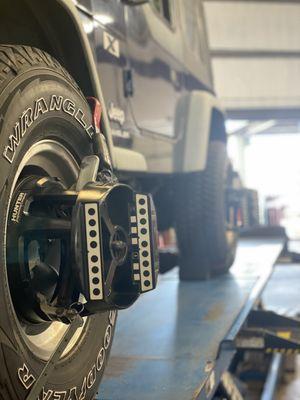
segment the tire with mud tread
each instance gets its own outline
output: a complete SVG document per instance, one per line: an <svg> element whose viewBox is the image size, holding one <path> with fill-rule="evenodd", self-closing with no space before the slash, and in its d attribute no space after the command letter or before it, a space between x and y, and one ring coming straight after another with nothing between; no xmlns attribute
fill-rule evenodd
<svg viewBox="0 0 300 400"><path fill-rule="evenodd" d="M58 342L64 329L61 322L37 324L32 324L21 317L16 309L11 289L10 272L8 266L11 261L8 239L11 223L19 223L15 216L17 203L13 204L14 190L18 184L18 180L29 175L48 175L71 181L75 178L81 158L92 153L92 148L89 133L91 117L87 102L74 81L63 67L55 60L41 50L25 46L0 45L0 225L1 229L0 240L1 267L0 278L0 361L1 365L0 378L0 400L24 400ZM106 312L85 319L85 323L53 372L41 395L41 399L72 399L91 400L95 397L110 350L114 330L115 312ZM13 263L18 266L18 259Z"/></svg>
<svg viewBox="0 0 300 400"><path fill-rule="evenodd" d="M206 169L202 172L194 172L181 176L178 182L175 211L176 229L179 252L180 280L202 280L228 271L233 262L236 250L237 234L233 231L227 231L225 202L226 190L226 180L227 162L226 143L219 141L213 141L209 143Z"/></svg>

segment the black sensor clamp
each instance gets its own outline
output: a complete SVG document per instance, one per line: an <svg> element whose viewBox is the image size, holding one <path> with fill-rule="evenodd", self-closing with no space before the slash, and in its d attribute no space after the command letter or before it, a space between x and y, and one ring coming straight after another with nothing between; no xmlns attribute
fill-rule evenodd
<svg viewBox="0 0 300 400"><path fill-rule="evenodd" d="M131 305L139 295L156 287L158 272L158 261L156 223L155 210L151 197L145 194L137 194L129 186L117 183L110 184L98 182L89 182L78 194L72 220L72 237L76 274L80 283L80 290L85 299L85 309L88 314L107 309L123 309Z"/></svg>
<svg viewBox="0 0 300 400"><path fill-rule="evenodd" d="M22 199L18 218L14 217L14 207L10 211L9 245L14 258L11 262L15 267L12 272L14 285L13 292L16 306L20 314L32 323L55 320L70 324L75 310L81 316L109 310L126 308L133 304L140 294L152 290L156 287L159 266L158 261L156 216L151 196L135 192L130 186L119 183L113 172L105 139L100 129L101 107L99 102L93 97L90 101L94 125L92 140L95 154L85 157L82 161L77 181L72 187L66 187L60 179L46 176L34 175L21 180L12 202L14 204Z"/></svg>

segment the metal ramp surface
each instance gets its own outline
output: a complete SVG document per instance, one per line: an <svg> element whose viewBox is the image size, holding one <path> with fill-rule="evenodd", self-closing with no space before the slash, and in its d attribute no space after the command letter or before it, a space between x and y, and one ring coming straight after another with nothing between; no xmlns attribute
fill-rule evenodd
<svg viewBox="0 0 300 400"><path fill-rule="evenodd" d="M119 313L117 328L111 355L97 399L102 400L183 400L210 398L217 381L228 366L234 354L234 350L229 346L228 351L224 351L224 346L220 347L221 343L228 343L237 334L263 289L272 272L273 266L283 247L283 239L273 239L242 239L239 244L235 263L228 274L207 282L179 282L177 271L173 271L161 277L158 288L153 292L141 297L137 303L130 309Z"/></svg>

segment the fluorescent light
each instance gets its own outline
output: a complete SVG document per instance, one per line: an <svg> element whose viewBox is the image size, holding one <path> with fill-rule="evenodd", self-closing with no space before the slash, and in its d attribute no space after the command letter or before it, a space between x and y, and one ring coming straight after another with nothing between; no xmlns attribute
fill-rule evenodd
<svg viewBox="0 0 300 400"><path fill-rule="evenodd" d="M229 119L225 121L226 127L226 131L228 134L232 134L246 127L249 123L249 121L247 120L235 120Z"/></svg>
<svg viewBox="0 0 300 400"><path fill-rule="evenodd" d="M113 17L109 15L105 14L96 14L94 17L95 20L101 24L104 25L112 24L114 21Z"/></svg>
<svg viewBox="0 0 300 400"><path fill-rule="evenodd" d="M276 121L274 120L269 120L261 123L257 123L249 127L247 133L251 135L263 132L272 127L276 124Z"/></svg>

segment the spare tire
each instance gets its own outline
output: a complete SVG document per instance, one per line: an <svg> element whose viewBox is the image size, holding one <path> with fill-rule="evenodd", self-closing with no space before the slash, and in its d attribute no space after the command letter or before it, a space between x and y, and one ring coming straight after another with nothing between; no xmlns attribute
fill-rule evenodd
<svg viewBox="0 0 300 400"><path fill-rule="evenodd" d="M196 280L207 279L215 275L227 272L234 260L237 241L237 232L233 229L228 229L226 218L226 188L227 160L226 143L219 141L210 141L208 149L206 170L199 172L195 172L182 175L178 180L175 211L176 229L179 253L180 279L185 280Z"/></svg>
<svg viewBox="0 0 300 400"><path fill-rule="evenodd" d="M29 318L31 304L24 293L28 283L22 280L17 284L23 261L21 252L12 250L12 231L23 217L24 194L15 196L20 183L37 176L51 176L59 179L70 187L76 179L80 162L83 157L93 152L88 130L90 126L91 117L88 105L75 82L56 60L40 50L23 46L0 46L0 228L0 254L1 260L0 283L0 344L0 400L24 400L35 382L68 326L60 322L40 322ZM40 396L41 399L93 399L98 388L110 350L114 330L115 312L104 312L95 316L86 318L83 327L78 330L62 356ZM45 242L41 252L41 243L30 244L24 255L27 263L34 262L37 257L44 257L45 249L54 243L50 240Z"/></svg>

